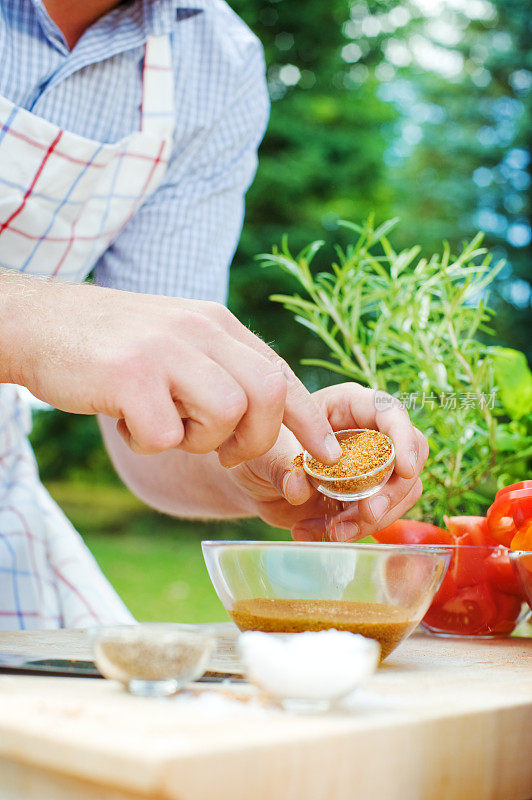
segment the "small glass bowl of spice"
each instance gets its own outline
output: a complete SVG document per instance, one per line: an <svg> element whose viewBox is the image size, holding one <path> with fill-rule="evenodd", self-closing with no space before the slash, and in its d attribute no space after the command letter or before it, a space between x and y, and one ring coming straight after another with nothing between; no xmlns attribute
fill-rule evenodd
<svg viewBox="0 0 532 800"><path fill-rule="evenodd" d="M215 635L211 629L182 624L160 623L140 623L128 626L113 626L96 629L92 635L92 639L96 666L104 677L122 682L132 694L143 696L170 696L203 675L207 668L209 659L215 648Z"/></svg>
<svg viewBox="0 0 532 800"><path fill-rule="evenodd" d="M315 459L305 451L295 459L294 464L303 468L308 476L311 484L320 492L328 497L345 502L360 500L374 495L386 484L393 472L395 461L395 450L392 440L383 432L371 429L349 429L335 432L336 437L342 449L342 455L335 465L327 465Z"/></svg>

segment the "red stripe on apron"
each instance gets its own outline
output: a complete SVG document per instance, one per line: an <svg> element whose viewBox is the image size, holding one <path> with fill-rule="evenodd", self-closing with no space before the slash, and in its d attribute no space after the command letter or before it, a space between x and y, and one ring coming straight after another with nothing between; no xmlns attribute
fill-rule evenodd
<svg viewBox="0 0 532 800"><path fill-rule="evenodd" d="M28 189L24 195L23 200L19 208L15 210L7 220L0 225L0 236L9 225L23 210L26 204L27 199L31 194L47 162L64 133L61 129L48 149Z"/></svg>
<svg viewBox="0 0 532 800"><path fill-rule="evenodd" d="M73 245L77 237L75 233L75 229L81 213L82 207L76 219L72 222L71 233L66 249L56 267L51 274L53 278L57 275ZM164 142L161 142L157 156L153 161L149 174L140 193L142 197L147 188L159 163L161 163L161 158L164 147ZM120 232L127 225L134 215L138 206L135 206L126 220L118 230Z"/></svg>
<svg viewBox="0 0 532 800"><path fill-rule="evenodd" d="M53 565L51 564L52 570L57 577L59 579L78 597L85 606L89 614L97 621L99 621L99 617L93 609L87 600L75 586Z"/></svg>

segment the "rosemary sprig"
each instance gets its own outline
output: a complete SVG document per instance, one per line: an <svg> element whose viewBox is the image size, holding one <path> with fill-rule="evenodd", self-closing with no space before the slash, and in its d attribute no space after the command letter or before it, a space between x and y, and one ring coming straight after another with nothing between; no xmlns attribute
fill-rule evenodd
<svg viewBox="0 0 532 800"><path fill-rule="evenodd" d="M441 253L423 259L417 246L396 253L387 235L398 221L390 220L375 228L372 216L361 227L350 222L340 223L354 233L354 241L345 249L335 246L336 257L328 272L313 273L310 263L324 242L316 242L294 257L285 238L281 248L258 257L264 266L277 267L294 276L305 295L274 295L270 298L293 313L296 320L324 342L330 358L307 359L302 363L328 370L371 387L387 391L404 401L415 424L428 436L431 454L424 476L424 494L415 514L441 519L443 513L483 513L498 481L507 480L512 468L521 469L532 451L530 426L509 421L507 411L495 400L498 387L494 375L494 353L501 348L491 348L480 335L493 333L493 313L487 305L487 289L502 268L503 261L492 265L492 257L482 246L482 233L465 243L456 257L445 242Z"/></svg>

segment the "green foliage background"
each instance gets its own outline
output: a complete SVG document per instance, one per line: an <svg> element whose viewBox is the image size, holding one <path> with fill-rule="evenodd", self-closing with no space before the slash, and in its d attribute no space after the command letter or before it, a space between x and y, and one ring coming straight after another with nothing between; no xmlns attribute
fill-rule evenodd
<svg viewBox="0 0 532 800"><path fill-rule="evenodd" d="M235 312L280 349L295 364L309 344L265 301L269 293L285 289L278 276L258 275L252 259L257 252L267 252L287 231L293 252L316 238L337 239L336 219L362 220L375 208L380 221L398 215L401 221L395 248L419 245L427 252L438 251L443 238L455 249L461 238L470 238L480 228L487 233L485 244L509 262L500 278L494 298L500 342L532 353L530 334L530 260L532 105L532 9L521 0L442 2L311 1L302 5L293 1L234 0L232 5L264 42L272 100L271 122L262 147L258 175L248 197L246 225L233 267L230 303ZM294 87L282 83L287 64L299 68L302 77ZM433 68L450 62L443 74ZM316 268L326 263L318 257Z"/></svg>
<svg viewBox="0 0 532 800"><path fill-rule="evenodd" d="M360 222L374 209L378 222L397 215L402 220L393 241L396 249L418 245L429 256L446 238L456 252L461 241L483 228L486 246L508 263L498 277L490 301L495 310L496 343L523 350L531 361L531 276L532 18L530 3L517 0L404 0L400 3L383 0L229 0L233 7L259 36L265 48L272 104L271 121L261 149L258 175L248 194L246 223L232 269L229 306L242 320L274 346L298 370L311 390L334 379L324 370L299 365L300 360L326 357L326 347L292 322L284 310L268 301L269 294L294 292L295 280L274 270L261 270L254 258L257 253L268 252L286 231L294 253L316 238L347 244L348 234L337 227L338 218ZM128 602L148 616L164 617L160 599L168 582L168 565L174 562L176 574L184 573L191 562L190 537L265 535L258 522L235 526L189 525L146 512L141 525L124 512L117 522L95 526L84 511L86 500L68 501L73 486L82 498L88 490L95 510L100 504L98 491L116 492L102 507L120 507L125 493L108 462L93 419L43 411L36 420L33 440L44 480L54 481L53 492L85 536ZM161 594L155 606L153 585L143 590L142 563L147 554L134 558L140 535L149 543L153 528L161 559ZM167 617L195 618L199 612L193 596L205 577L198 560L197 580L189 591L190 601L169 607ZM315 260L316 270L326 267L327 245ZM120 553L131 567L127 579L122 575ZM174 558L165 560L165 540ZM219 606L207 605L212 615Z"/></svg>

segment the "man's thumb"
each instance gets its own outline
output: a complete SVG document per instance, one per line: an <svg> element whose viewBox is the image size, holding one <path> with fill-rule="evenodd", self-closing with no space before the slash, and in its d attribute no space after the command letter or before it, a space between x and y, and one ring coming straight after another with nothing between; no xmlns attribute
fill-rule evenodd
<svg viewBox="0 0 532 800"><path fill-rule="evenodd" d="M313 492L312 488L306 477L305 473L301 467L291 467L290 470L285 471L282 481L281 493L291 505L301 505L309 500Z"/></svg>

